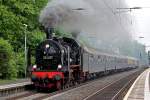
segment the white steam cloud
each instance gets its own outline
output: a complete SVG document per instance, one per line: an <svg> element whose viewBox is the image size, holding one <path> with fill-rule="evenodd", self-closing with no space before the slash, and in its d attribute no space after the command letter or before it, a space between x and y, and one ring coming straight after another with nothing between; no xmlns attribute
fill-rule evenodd
<svg viewBox="0 0 150 100"><path fill-rule="evenodd" d="M64 30L71 33L75 31L81 33L78 33L78 37L79 39L84 38L89 44L90 45L103 51L118 54L128 55L132 56L133 51L134 52L133 48L132 39L131 32L132 34L131 27L131 22L130 18L127 13L118 13L118 11L116 8L122 7L126 7L124 1L120 0L50 0L46 7L42 10L40 16L39 21L45 28L50 27L60 27Z"/></svg>

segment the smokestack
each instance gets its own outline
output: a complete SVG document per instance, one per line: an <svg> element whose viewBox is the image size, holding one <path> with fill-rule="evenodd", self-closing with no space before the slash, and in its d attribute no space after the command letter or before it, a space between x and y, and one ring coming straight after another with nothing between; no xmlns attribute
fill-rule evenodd
<svg viewBox="0 0 150 100"><path fill-rule="evenodd" d="M49 27L45 29L46 35L47 40L48 39L52 39L52 35L54 32L54 28L50 27Z"/></svg>

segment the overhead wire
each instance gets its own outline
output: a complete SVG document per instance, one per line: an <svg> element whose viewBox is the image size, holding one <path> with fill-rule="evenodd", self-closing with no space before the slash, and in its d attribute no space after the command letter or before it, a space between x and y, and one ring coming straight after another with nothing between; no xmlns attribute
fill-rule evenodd
<svg viewBox="0 0 150 100"><path fill-rule="evenodd" d="M121 26L125 32L126 30L127 34L128 32L122 24L122 21L120 13L119 14L119 18L120 16L119 21L116 16L116 11L113 11L113 8L109 6L107 2L105 1L107 0L102 0L105 5L113 15L116 21L118 21ZM121 7L121 4L120 0L119 1L119 7ZM130 22L132 21L128 20L129 23L132 23ZM119 11L120 11L120 10L119 9Z"/></svg>

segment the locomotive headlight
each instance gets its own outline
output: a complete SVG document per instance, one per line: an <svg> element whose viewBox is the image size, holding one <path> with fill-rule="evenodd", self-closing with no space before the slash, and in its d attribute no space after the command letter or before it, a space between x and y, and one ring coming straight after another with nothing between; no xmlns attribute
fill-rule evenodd
<svg viewBox="0 0 150 100"><path fill-rule="evenodd" d="M45 47L48 48L51 46L48 44L46 44Z"/></svg>
<svg viewBox="0 0 150 100"><path fill-rule="evenodd" d="M62 67L63 66L59 64L58 67L58 69L61 69Z"/></svg>
<svg viewBox="0 0 150 100"><path fill-rule="evenodd" d="M32 70L33 71L35 71L37 67L37 65L33 65Z"/></svg>
<svg viewBox="0 0 150 100"><path fill-rule="evenodd" d="M37 65L33 65L33 68L36 69L37 67Z"/></svg>

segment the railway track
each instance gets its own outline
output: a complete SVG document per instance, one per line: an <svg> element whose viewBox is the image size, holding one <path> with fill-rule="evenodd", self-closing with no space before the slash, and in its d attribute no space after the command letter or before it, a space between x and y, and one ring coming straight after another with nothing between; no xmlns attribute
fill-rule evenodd
<svg viewBox="0 0 150 100"><path fill-rule="evenodd" d="M115 81L114 82L107 85L103 88L86 97L86 98L83 99L86 100L99 100L97 99L102 100L123 100L124 97L130 87L133 83L135 79L139 76L142 71L137 71L139 72L136 72L129 76L127 76L121 79L119 79Z"/></svg>
<svg viewBox="0 0 150 100"><path fill-rule="evenodd" d="M123 97L126 92L123 91L127 91L129 86L131 85L133 81L142 71L132 71L134 70L126 72L116 74L109 76L107 76L93 80L74 86L58 91L50 93L48 92L37 92L34 90L30 91L26 91L19 93L17 93L13 95L7 96L0 98L0 100L41 100L45 99L50 100L48 99L60 100L71 100L68 98L63 98L66 96L63 96L69 92L76 91L78 91L75 89L80 89L79 94L80 97L80 90L82 93L82 88L91 87L89 88L94 87L89 85L93 85L99 83L98 81L102 82L101 83L101 85L99 84L100 89L96 91L94 91L94 93L92 89L87 90L89 89L87 88L86 92L91 91L92 91L93 92L89 93L93 95L86 94L84 95L83 93L83 97L77 99L80 100L93 100L94 97L96 97L97 93L102 92L100 93L101 97L113 97L111 96L114 95L112 100L122 100L118 98L120 98ZM132 78L125 74L125 73L130 74L131 74ZM123 78L122 78L121 74L124 75L124 74L127 76ZM117 90L115 91L112 94L112 90ZM61 96L61 99L59 99L59 96ZM117 79L119 80L115 81L113 81ZM72 100L75 100L73 97ZM79 95L77 94L78 95L73 95L75 96ZM96 85L95 88L97 88ZM125 83L127 84L122 84ZM105 98L103 99L106 100ZM73 94L75 94L74 92ZM69 93L68 95L70 95ZM109 100L108 98L107 100ZM72 95L71 96L72 98ZM120 95L122 96L119 96ZM56 99L55 98L56 96Z"/></svg>

